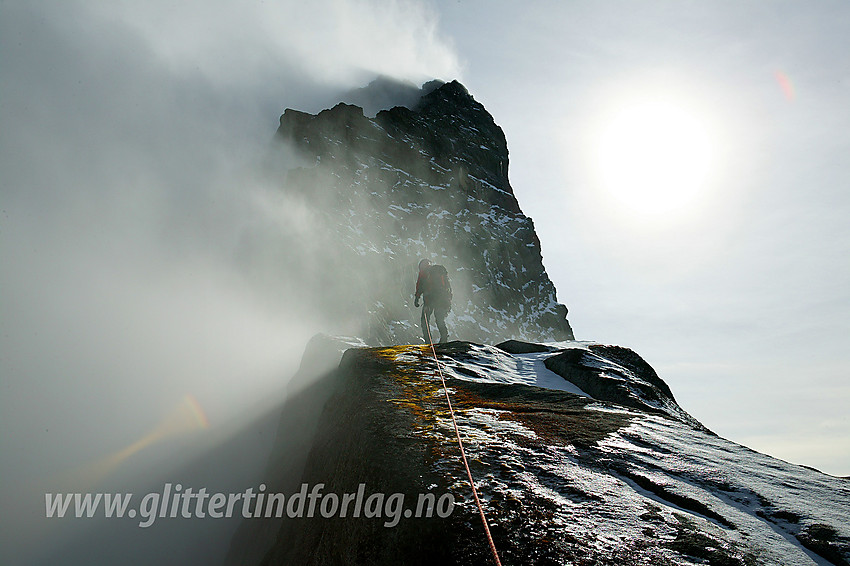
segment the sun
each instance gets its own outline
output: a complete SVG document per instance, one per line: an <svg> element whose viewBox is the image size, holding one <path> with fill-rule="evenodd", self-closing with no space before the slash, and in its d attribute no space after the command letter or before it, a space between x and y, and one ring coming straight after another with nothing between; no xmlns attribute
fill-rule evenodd
<svg viewBox="0 0 850 566"><path fill-rule="evenodd" d="M657 96L653 96L617 103L602 117L592 142L592 167L596 184L604 201L631 215L655 217L685 212L696 206L709 181L712 172L716 143L709 124L697 111L674 99Z"/></svg>

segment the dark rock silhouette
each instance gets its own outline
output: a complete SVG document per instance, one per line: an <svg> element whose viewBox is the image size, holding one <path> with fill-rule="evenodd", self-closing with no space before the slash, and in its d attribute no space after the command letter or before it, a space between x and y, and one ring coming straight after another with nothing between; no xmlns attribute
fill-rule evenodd
<svg viewBox="0 0 850 566"><path fill-rule="evenodd" d="M374 116L382 110L388 110L398 106L414 109L422 97L442 85L442 81L431 81L419 87L412 83L385 76L380 76L364 87L348 91L339 96L338 100L345 103L361 107L366 115Z"/></svg>

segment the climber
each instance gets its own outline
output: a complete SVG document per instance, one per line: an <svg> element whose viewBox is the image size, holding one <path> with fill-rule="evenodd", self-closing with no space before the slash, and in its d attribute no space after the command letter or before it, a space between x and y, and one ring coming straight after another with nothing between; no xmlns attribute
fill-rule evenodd
<svg viewBox="0 0 850 566"><path fill-rule="evenodd" d="M428 259L422 259L419 264L419 272L416 284L414 306L418 307L421 295L423 302L421 321L421 326L425 343L431 343L429 336L429 322L433 317L440 332L440 343L448 340L448 333L445 323L445 319L451 307L452 293L446 269L443 265L432 265Z"/></svg>

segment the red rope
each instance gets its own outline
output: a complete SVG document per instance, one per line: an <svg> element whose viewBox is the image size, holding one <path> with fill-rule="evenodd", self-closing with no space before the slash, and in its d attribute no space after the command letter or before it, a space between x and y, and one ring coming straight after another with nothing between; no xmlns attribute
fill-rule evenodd
<svg viewBox="0 0 850 566"><path fill-rule="evenodd" d="M497 566L502 566L485 516L485 514L477 492L467 460L453 409L441 367L436 352L430 330L430 323L428 320L427 311L423 305L423 312L425 319L427 332L431 349L436 363L444 391L458 443L462 459L473 494L479 512L494 561Z"/></svg>

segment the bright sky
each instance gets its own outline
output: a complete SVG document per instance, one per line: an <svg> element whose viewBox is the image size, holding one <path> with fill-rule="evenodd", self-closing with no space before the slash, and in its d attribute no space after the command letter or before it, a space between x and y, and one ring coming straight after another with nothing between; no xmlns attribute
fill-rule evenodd
<svg viewBox="0 0 850 566"><path fill-rule="evenodd" d="M850 232L850 49L850 6L841 2L583 2L512 3L497 7L487 2L439 2L440 27L460 59L465 84L505 130L511 155L511 182L525 212L535 220L547 267L579 337L631 346L654 366L686 409L717 433L771 455L840 475L850 475Z"/></svg>

